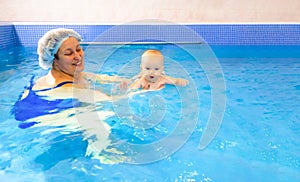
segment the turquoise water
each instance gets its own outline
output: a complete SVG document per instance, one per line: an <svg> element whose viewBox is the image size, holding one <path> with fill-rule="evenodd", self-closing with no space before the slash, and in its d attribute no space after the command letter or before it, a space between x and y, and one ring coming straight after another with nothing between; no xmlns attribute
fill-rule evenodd
<svg viewBox="0 0 300 182"><path fill-rule="evenodd" d="M212 97L213 84L208 75L218 70L204 70L211 62L197 60L215 59L210 53L199 49L199 56L190 53L202 47L197 45L150 45L102 46L86 46L86 71L131 77L138 73L139 68L138 64L140 53L149 48L160 49L166 58L165 65L166 74L190 79L190 86L183 88L168 86L161 91L136 94L131 97L113 102L96 103L92 106L98 111L112 111L117 114L103 120L111 127L109 147L124 152L129 159L122 163L107 164L85 155L88 144L81 131L67 130L61 126L45 125L23 129L18 127L19 123L10 112L14 104L33 75L37 77L47 73L39 69L37 62L37 56L33 47L17 48L1 52L0 85L1 98L0 135L0 181L298 181L300 177L299 133L300 127L300 55L298 46L219 46L211 47L223 71L226 90L220 95L226 98L226 106L220 127L217 134L209 145L200 151L199 147L200 139L204 135L213 104ZM176 150L163 154L158 146L153 151L143 151L139 153L134 150L147 144L158 144L168 137L172 139L162 143L162 147L181 142ZM114 85L96 85L96 87L109 94ZM63 116L56 118L57 122L69 121ZM188 127L191 135L185 140L184 135ZM105 157L117 155L106 151ZM135 144L136 147L131 147L127 144ZM216 77L223 77L217 73Z"/></svg>

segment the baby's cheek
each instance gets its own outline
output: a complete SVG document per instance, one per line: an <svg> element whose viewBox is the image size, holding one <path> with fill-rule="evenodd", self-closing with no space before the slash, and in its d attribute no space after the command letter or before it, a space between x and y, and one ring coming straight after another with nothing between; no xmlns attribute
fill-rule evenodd
<svg viewBox="0 0 300 182"><path fill-rule="evenodd" d="M163 75L162 72L156 72L155 75L158 76L162 76Z"/></svg>
<svg viewBox="0 0 300 182"><path fill-rule="evenodd" d="M146 70L142 70L142 72L141 70L142 74L147 74L149 72Z"/></svg>

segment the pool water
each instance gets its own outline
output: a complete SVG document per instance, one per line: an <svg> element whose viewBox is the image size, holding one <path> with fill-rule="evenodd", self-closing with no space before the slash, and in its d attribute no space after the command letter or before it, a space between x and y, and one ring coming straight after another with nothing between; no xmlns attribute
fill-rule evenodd
<svg viewBox="0 0 300 182"><path fill-rule="evenodd" d="M300 59L299 46L214 46L212 49L221 67L223 75L217 74L220 79L224 78L226 90L220 94L227 99L221 126L209 145L200 150L199 145L212 111L212 83L204 66L210 62L199 63L198 59L207 59L201 50L199 55L190 54L191 50L199 49L199 45L147 44L143 45L101 45L85 47L86 53L86 71L131 77L139 72L139 57L147 48L158 49L166 56L165 65L166 74L187 79L191 82L188 87L182 88L168 85L163 90L136 94L114 102L94 103L97 111L107 110L114 111L116 114L103 120L111 127L109 148L128 154L125 162L107 163L85 156L89 144L85 139L80 130L60 130L63 126L45 125L23 129L18 127L20 121L16 121L11 109L33 76L38 77L47 73L38 67L36 47L19 47L0 52L1 65L0 72L1 111L0 122L0 181L299 181L300 177ZM95 85L104 92L110 94L115 85ZM105 157L119 157L117 153L106 151ZM62 122L69 121L62 116L55 119ZM165 151L163 146L168 146L172 151ZM154 151L144 151L149 148Z"/></svg>

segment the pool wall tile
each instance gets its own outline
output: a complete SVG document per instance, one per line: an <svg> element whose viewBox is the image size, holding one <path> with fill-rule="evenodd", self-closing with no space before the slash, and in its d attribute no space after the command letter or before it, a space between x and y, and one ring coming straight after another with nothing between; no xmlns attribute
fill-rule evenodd
<svg viewBox="0 0 300 182"><path fill-rule="evenodd" d="M19 44L19 40L15 30L15 28L13 24L7 24L5 25L0 25L0 49L7 49L11 47L18 46Z"/></svg>
<svg viewBox="0 0 300 182"><path fill-rule="evenodd" d="M75 25L59 25L37 24L16 24L12 25L0 25L0 49L4 49L12 46L16 46L20 45L25 46L37 46L38 39L46 32L51 29L60 27L73 29L82 35L84 42L132 42L136 41L143 42L149 41L168 42L199 42L199 40L206 42L211 45L300 45L300 24L205 24L183 25Z"/></svg>
<svg viewBox="0 0 300 182"><path fill-rule="evenodd" d="M201 35L207 43L214 45L300 45L300 24L223 24L221 25L190 25L190 27L194 29L197 33Z"/></svg>

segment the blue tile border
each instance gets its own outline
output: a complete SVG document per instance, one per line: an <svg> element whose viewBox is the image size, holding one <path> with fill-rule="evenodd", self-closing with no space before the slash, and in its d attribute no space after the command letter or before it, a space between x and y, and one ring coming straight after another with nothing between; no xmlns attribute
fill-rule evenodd
<svg viewBox="0 0 300 182"><path fill-rule="evenodd" d="M15 28L12 24L8 25L10 24L6 25L0 25L0 49L7 49L14 46L19 46L19 40L15 30Z"/></svg>
<svg viewBox="0 0 300 182"><path fill-rule="evenodd" d="M210 44L215 45L300 45L300 24L236 24L226 25L191 25L190 27L194 29L198 33L203 36L206 41Z"/></svg>
<svg viewBox="0 0 300 182"><path fill-rule="evenodd" d="M138 41L179 42L199 42L199 40L204 41L211 45L300 45L300 24L205 24L183 25L110 25L29 25L0 25L0 49L4 49L13 46L36 46L39 39L44 33L51 29L61 27L74 29L81 34L85 42L127 42Z"/></svg>

